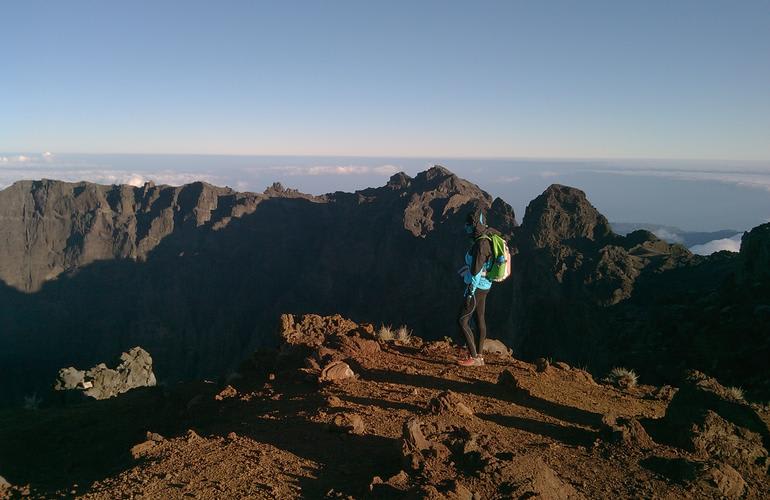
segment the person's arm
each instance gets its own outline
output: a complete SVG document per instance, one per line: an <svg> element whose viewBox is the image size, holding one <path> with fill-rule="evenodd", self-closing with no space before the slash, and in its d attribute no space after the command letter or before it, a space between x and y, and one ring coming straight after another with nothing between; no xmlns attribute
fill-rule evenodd
<svg viewBox="0 0 770 500"><path fill-rule="evenodd" d="M491 249L489 240L485 238L476 241L471 250L471 254L472 260L469 273L465 277L465 281L468 286L467 294L473 294L478 287L481 279L484 266L491 256Z"/></svg>

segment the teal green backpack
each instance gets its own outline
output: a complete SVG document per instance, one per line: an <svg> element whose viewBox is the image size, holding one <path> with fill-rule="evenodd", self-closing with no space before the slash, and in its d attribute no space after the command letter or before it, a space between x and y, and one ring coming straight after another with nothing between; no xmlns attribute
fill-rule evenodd
<svg viewBox="0 0 770 500"><path fill-rule="evenodd" d="M502 237L495 233L491 233L477 238L490 240L493 253L492 266L486 273L486 278L494 282L500 282L504 280L510 275L511 269L511 260L510 251L506 242Z"/></svg>

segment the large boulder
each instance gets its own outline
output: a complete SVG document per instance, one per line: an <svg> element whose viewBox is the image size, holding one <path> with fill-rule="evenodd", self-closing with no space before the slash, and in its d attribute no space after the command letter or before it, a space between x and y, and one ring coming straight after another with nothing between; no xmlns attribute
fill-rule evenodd
<svg viewBox="0 0 770 500"><path fill-rule="evenodd" d="M544 498L556 500L564 500L585 498L569 484L561 480L557 474L539 457L519 456L506 463L499 473L501 480L498 491L506 498Z"/></svg>
<svg viewBox="0 0 770 500"><path fill-rule="evenodd" d="M732 499L742 497L746 487L746 483L742 476L733 468L729 465L725 464L719 464L708 467L700 476L698 480L698 486L716 496Z"/></svg>
<svg viewBox="0 0 770 500"><path fill-rule="evenodd" d="M490 353L499 355L504 356L512 356L512 350L507 347L502 341L495 339L486 339L484 343L483 350L484 353Z"/></svg>
<svg viewBox="0 0 770 500"><path fill-rule="evenodd" d="M451 391L445 391L430 400L429 405L429 410L434 414L438 415L451 414L455 414L468 417L474 416L473 410L468 406L460 395Z"/></svg>
<svg viewBox="0 0 770 500"><path fill-rule="evenodd" d="M730 465L743 473L766 472L768 465L768 446L770 442L770 433L766 424L749 404L736 398L731 392L714 379L694 370L688 373L681 388L672 399L667 409L664 419L670 442L705 459L710 459Z"/></svg>
<svg viewBox="0 0 770 500"><path fill-rule="evenodd" d="M118 395L134 388L156 386L156 380L152 365L152 356L140 347L135 347L120 355L120 362L115 369L108 368L105 364L101 363L86 371L70 367L60 370L54 389L58 391L69 390L80 390L86 395L96 399L107 399Z"/></svg>

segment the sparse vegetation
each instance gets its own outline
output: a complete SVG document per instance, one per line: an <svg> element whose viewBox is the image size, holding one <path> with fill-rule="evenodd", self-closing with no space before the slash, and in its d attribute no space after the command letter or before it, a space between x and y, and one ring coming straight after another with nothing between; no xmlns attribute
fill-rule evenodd
<svg viewBox="0 0 770 500"><path fill-rule="evenodd" d="M452 337L448 336L444 336L443 340L449 344L450 346L454 345L454 341L453 341Z"/></svg>
<svg viewBox="0 0 770 500"><path fill-rule="evenodd" d="M396 340L400 341L404 343L410 343L412 336L412 332L405 326L400 326L395 333Z"/></svg>
<svg viewBox="0 0 770 500"><path fill-rule="evenodd" d="M391 341L395 339L395 334L391 326L382 325L377 332L377 338L381 341Z"/></svg>
<svg viewBox="0 0 770 500"><path fill-rule="evenodd" d="M24 397L24 403L23 407L27 410L38 410L42 402L42 398L40 398L36 393Z"/></svg>
<svg viewBox="0 0 770 500"><path fill-rule="evenodd" d="M618 387L626 389L636 387L638 380L638 375L632 370L621 367L616 367L611 370L605 380L607 382Z"/></svg>
<svg viewBox="0 0 770 500"><path fill-rule="evenodd" d="M725 387L725 391L728 397L735 401L739 401L741 402L745 401L745 395L743 389L740 387L731 386L733 387Z"/></svg>

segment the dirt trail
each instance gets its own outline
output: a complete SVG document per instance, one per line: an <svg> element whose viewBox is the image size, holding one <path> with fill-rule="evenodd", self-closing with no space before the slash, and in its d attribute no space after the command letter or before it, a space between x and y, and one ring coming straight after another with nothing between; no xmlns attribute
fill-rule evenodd
<svg viewBox="0 0 770 500"><path fill-rule="evenodd" d="M76 487L62 478L46 484L42 474L28 476L33 496L63 494L92 499L135 498L361 498L365 497L462 498L694 498L727 496L738 491L745 499L770 496L769 476L742 471L742 487L726 468L705 470L712 462L697 453L652 440L638 421L652 431L665 415L673 392L645 385L623 390L594 382L589 373L557 363L540 372L534 365L500 355L488 355L484 367L464 368L454 364L460 351L443 342L377 342L366 337L369 330L338 323L340 330L303 345L301 339L277 355L276 369L265 368L264 357L246 365L241 377L224 388L209 384L148 391L120 409L122 421L137 436L130 444L120 441L127 460L90 475L74 470L82 483ZM357 376L318 383L319 367L333 359L343 360ZM24 466L33 471L35 462L27 456ZM309 352L304 364L295 362Z"/></svg>

